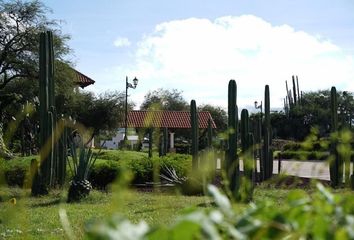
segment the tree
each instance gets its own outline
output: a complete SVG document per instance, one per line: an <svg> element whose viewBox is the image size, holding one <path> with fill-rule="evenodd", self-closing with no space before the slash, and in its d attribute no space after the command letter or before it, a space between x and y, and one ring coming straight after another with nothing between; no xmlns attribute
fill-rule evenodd
<svg viewBox="0 0 354 240"><path fill-rule="evenodd" d="M218 106L214 106L209 104L205 104L198 107L199 112L200 111L209 111L216 125L218 131L221 132L226 130L227 128L227 114L225 110L222 107Z"/></svg>
<svg viewBox="0 0 354 240"><path fill-rule="evenodd" d="M57 21L48 19L45 14L49 11L42 3L36 0L28 2L17 0L6 2L0 0L0 87L2 90L8 83L17 78L30 79L37 78L38 74L38 46L39 33L43 31L50 30L54 33L54 46L56 58L62 60L61 57L66 55L70 50L65 43L69 37L62 34L58 27Z"/></svg>
<svg viewBox="0 0 354 240"><path fill-rule="evenodd" d="M8 122L12 120L12 116L16 116L26 102L34 102L35 96L38 96L38 84L39 58L38 54L39 40L39 33L43 31L49 30L54 33L54 48L56 61L55 68L55 80L58 91L58 96L63 95L68 95L73 92L72 71L67 62L62 58L71 51L65 43L70 37L61 33L57 20L50 20L46 16L49 10L40 1L23 1L19 0L5 1L0 0L0 98L0 120L5 130ZM2 128L0 128L0 138L2 138ZM67 91L70 87L71 91Z"/></svg>
<svg viewBox="0 0 354 240"><path fill-rule="evenodd" d="M182 110L188 111L189 109L189 105L182 95L182 91L175 89L170 90L161 88L153 91L149 91L144 97L144 101L140 107L141 110L147 110L151 108L152 107L154 107L154 109L164 110L175 111L184 111Z"/></svg>
<svg viewBox="0 0 354 240"><path fill-rule="evenodd" d="M277 136L283 138L292 138L298 140L303 140L311 131L311 127L315 127L319 130L319 135L323 137L330 134L330 90L318 90L320 91L302 93L301 105L297 105L292 107L289 112L289 116L287 116L282 112L272 114L272 123L273 127L276 131ZM340 128L347 127L351 128L354 116L354 102L353 93L345 91L338 91L338 110L339 126Z"/></svg>
<svg viewBox="0 0 354 240"><path fill-rule="evenodd" d="M108 92L101 94L96 98L92 92L85 92L81 93L78 93L73 102L71 116L86 127L91 129L92 133L91 138L100 133L100 131L106 130L108 131L113 130L121 125L124 119L124 115L125 93L121 92ZM132 103L128 103L128 109L132 109L133 105Z"/></svg>

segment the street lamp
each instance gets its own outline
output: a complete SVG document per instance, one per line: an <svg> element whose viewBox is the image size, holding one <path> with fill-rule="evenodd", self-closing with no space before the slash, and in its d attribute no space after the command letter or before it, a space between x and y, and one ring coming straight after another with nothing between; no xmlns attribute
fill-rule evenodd
<svg viewBox="0 0 354 240"><path fill-rule="evenodd" d="M260 114L261 112L260 118L261 116L261 120L262 118L262 100L259 106L257 101L255 101L254 104L256 109L260 109L261 110Z"/></svg>
<svg viewBox="0 0 354 240"><path fill-rule="evenodd" d="M126 92L125 97L126 95L125 102L125 132L124 141L128 140L127 139L127 124L128 108L128 88L136 89L134 88L136 88L138 83L138 79L136 77L133 79L133 83L129 83L128 81L128 77L126 75Z"/></svg>
<svg viewBox="0 0 354 240"><path fill-rule="evenodd" d="M262 137L262 100L259 106L257 100L256 102L255 100L254 105L256 109L260 109L261 110L260 115L260 121L256 121L259 123L257 123L258 127L257 125L257 130L256 132L258 136L258 138L260 142L257 142L257 144L261 145L262 141L261 139ZM259 146L257 150L259 158L261 157L261 153L262 151L260 147Z"/></svg>

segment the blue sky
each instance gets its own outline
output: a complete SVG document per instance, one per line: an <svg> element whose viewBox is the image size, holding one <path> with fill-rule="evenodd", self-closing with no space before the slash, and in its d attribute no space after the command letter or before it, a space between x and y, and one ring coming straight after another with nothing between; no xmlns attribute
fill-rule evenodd
<svg viewBox="0 0 354 240"><path fill-rule="evenodd" d="M130 97L139 105L147 91L159 88L176 88L183 91L186 100L196 99L197 104L209 103L226 107L227 81L232 78L238 82L238 103L241 107L250 107L254 100L262 101L264 85L270 84L272 106L280 108L285 92L285 80L290 80L293 73L299 75L300 88L305 91L329 88L334 84L340 89L354 91L354 63L354 1L350 0L331 1L327 0L267 0L218 0L168 0L137 0L123 1L103 0L99 1L67 0L58 1L47 0L43 3L54 11L50 17L63 20L62 26L63 32L70 34L72 38L69 43L74 52L72 57L77 69L96 80L96 84L87 89L98 93L108 90L124 90L125 76L132 78L136 76L140 80L138 88L130 91Z"/></svg>

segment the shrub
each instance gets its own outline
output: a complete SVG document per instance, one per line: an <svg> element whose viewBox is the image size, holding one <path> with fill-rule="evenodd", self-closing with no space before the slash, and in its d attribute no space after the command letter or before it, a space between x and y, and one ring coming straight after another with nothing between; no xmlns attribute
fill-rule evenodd
<svg viewBox="0 0 354 240"><path fill-rule="evenodd" d="M5 178L6 183L7 181L8 186L14 186L23 187L26 177L27 169L22 167L17 166L13 168L5 170L5 174L4 172Z"/></svg>
<svg viewBox="0 0 354 240"><path fill-rule="evenodd" d="M283 147L283 151L295 151L300 150L302 146L301 147L301 143L295 142L290 142L286 144Z"/></svg>
<svg viewBox="0 0 354 240"><path fill-rule="evenodd" d="M92 168L91 172L89 176L89 180L94 188L102 190L107 190L107 186L115 180L118 175L121 171L121 168L119 164L115 161L104 160L102 161L97 161L93 168Z"/></svg>
<svg viewBox="0 0 354 240"><path fill-rule="evenodd" d="M325 160L328 158L329 154L328 152L309 151L304 151L298 150L300 151L285 151L280 153L282 159L288 159L305 160Z"/></svg>

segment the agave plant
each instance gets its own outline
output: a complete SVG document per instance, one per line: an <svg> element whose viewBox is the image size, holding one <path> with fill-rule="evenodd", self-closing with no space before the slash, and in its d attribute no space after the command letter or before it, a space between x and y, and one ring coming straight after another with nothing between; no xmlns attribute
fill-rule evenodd
<svg viewBox="0 0 354 240"><path fill-rule="evenodd" d="M171 184L183 184L186 180L187 182L187 177L183 176L178 176L177 172L176 171L173 167L169 167L165 164L163 163L161 168L162 170L165 174L161 173L160 176L162 179L170 183Z"/></svg>
<svg viewBox="0 0 354 240"><path fill-rule="evenodd" d="M92 186L88 179L89 174L97 158L98 153L94 159L93 154L91 148L85 148L84 144L80 144L79 152L73 142L71 144L70 151L72 158L72 162L68 161L69 168L72 172L73 178L70 184L68 195L68 202L81 201L79 200L87 196L88 196L92 188Z"/></svg>

